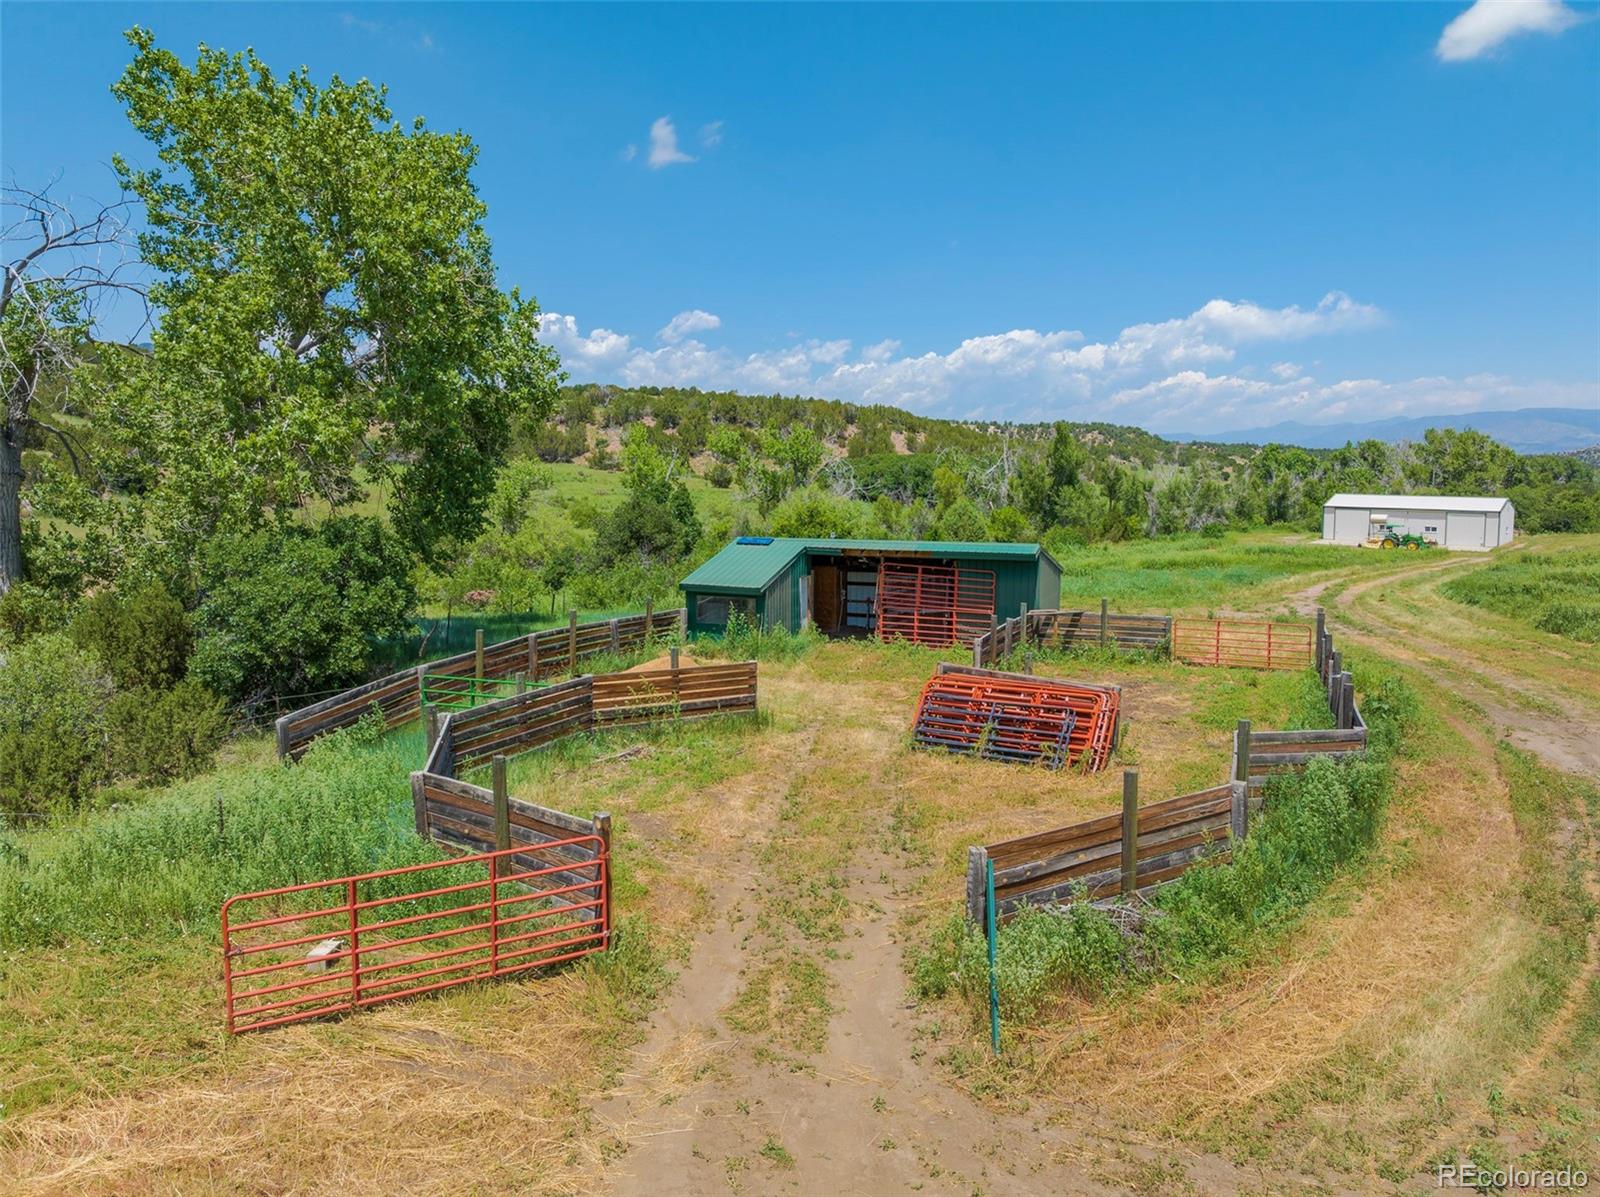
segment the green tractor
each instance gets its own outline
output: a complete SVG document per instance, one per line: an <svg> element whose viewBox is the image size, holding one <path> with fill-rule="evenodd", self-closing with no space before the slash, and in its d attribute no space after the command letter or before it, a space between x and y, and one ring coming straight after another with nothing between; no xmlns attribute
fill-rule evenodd
<svg viewBox="0 0 1600 1197"><path fill-rule="evenodd" d="M1430 543L1420 535L1403 530L1399 524L1385 523L1376 539L1378 547L1385 550L1398 549L1417 551L1430 547Z"/></svg>

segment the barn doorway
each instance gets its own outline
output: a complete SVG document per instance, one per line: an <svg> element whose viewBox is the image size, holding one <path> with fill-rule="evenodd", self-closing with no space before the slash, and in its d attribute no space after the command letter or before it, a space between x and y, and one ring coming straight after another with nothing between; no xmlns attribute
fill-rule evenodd
<svg viewBox="0 0 1600 1197"><path fill-rule="evenodd" d="M932 647L969 642L992 627L996 611L996 573L991 570L962 568L947 560L876 555L843 555L812 562L809 580L809 615L816 628L830 638L900 639Z"/></svg>

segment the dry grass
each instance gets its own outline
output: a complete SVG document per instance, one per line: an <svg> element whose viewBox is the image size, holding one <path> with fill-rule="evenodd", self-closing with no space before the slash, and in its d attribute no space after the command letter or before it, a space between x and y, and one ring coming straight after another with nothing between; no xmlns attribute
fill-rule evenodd
<svg viewBox="0 0 1600 1197"><path fill-rule="evenodd" d="M592 970L578 969L546 980L465 990L431 1001L387 1008L339 1024L285 1029L228 1044L206 1076L171 1078L158 1087L14 1119L5 1124L3 1164L9 1190L28 1194L273 1192L336 1193L360 1189L440 1193L511 1191L556 1195L583 1192L599 1162L582 1100L616 1063L629 1031Z"/></svg>

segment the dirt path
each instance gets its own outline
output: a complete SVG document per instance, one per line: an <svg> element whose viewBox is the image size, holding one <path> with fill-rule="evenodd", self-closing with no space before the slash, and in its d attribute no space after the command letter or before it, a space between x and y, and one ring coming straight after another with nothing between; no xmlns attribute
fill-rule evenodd
<svg viewBox="0 0 1600 1197"><path fill-rule="evenodd" d="M617 1197L686 1197L743 1192L822 1192L870 1195L914 1192L938 1194L1071 1192L1089 1194L1116 1192L1060 1158L1061 1132L1046 1132L1035 1119L985 1110L942 1078L911 1011L895 933L909 869L898 856L872 845L845 870L849 913L838 947L820 952L831 1002L825 1040L819 1052L784 1046L783 1027L771 1035L741 1033L728 1023L728 1011L751 976L770 964L777 935L759 925L774 903L769 871L758 868L763 831L755 828L729 873L746 879L723 896L718 919L694 944L691 957L616 1092L594 1108L600 1126L627 1146L607 1177ZM819 743L826 715L804 732L802 756L756 805L757 818L773 836L785 789L827 757L831 746Z"/></svg>
<svg viewBox="0 0 1600 1197"><path fill-rule="evenodd" d="M1428 618L1413 618L1403 605L1381 601L1391 592L1450 571L1482 563L1474 558L1453 558L1406 573L1362 580L1336 593L1328 616L1338 641L1357 644L1415 667L1441 685L1469 700L1482 711L1493 734L1531 752L1556 769L1592 777L1600 775L1600 739L1593 730L1600 712L1593 704L1570 697L1550 682L1521 669L1499 667L1477 654L1468 657L1443 634L1456 619L1445 602L1437 602ZM1339 579L1334 577L1291 596L1291 602L1308 614ZM1543 644L1540 655L1582 676L1582 669ZM1600 675L1592 675L1584 689L1600 699Z"/></svg>
<svg viewBox="0 0 1600 1197"><path fill-rule="evenodd" d="M1460 649L1461 618L1437 592L1440 575L1478 563L1475 559L1452 559L1403 575L1366 579L1337 592L1328 619L1339 641L1358 644L1409 665L1483 713L1483 720L1447 711L1446 716L1483 758L1493 758L1497 738L1525 750L1555 769L1590 778L1600 777L1600 736L1595 735L1597 712L1591 702L1578 701L1538 674L1540 666L1571 673L1575 654L1536 641L1513 664L1487 661L1481 653L1466 656ZM1547 1072L1584 1007L1590 983L1600 968L1600 922L1593 922L1586 938L1583 965L1575 972L1562 1001L1533 1044L1507 1076L1501 1088L1512 1098L1524 1098ZM1414 587L1435 598L1427 618L1413 618L1407 604L1385 602L1392 591ZM1290 597L1308 614L1340 578L1334 577ZM1469 1117L1452 1122L1435 1136L1440 1146L1462 1141L1477 1120ZM1590 901L1600 906L1600 879L1594 866L1583 871L1582 883ZM1581 693L1600 698L1600 676L1584 677L1580 666ZM1568 821L1562 835L1585 837L1587 830Z"/></svg>
<svg viewBox="0 0 1600 1197"><path fill-rule="evenodd" d="M807 902L807 882L775 880L770 852L789 849L796 794L813 814L827 801L813 775L848 750L891 753L902 731L891 714L881 726L853 726L840 704L817 702L799 733L789 733L769 789L754 802L743 848L727 866L716 917L694 943L690 958L614 1090L593 1107L595 1127L615 1145L601 1186L618 1197L705 1197L744 1193L932 1194L944 1197L1151 1192L1214 1194L1299 1191L1308 1180L1131 1134L1104 1117L1094 1088L1068 1104L983 1103L961 1089L940 1057L952 1041L913 1008L897 935L925 863L907 855L884 833L894 801L893 787L866 787L856 800L865 811L840 878L848 911L836 940L798 942L777 924ZM740 1014L752 979L796 953L810 953L824 975L829 1007L821 1043L796 1044L789 1028L750 1029Z"/></svg>

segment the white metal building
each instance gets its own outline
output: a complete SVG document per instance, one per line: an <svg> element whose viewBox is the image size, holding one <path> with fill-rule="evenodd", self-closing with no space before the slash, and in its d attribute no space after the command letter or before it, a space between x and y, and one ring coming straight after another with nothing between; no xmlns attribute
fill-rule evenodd
<svg viewBox="0 0 1600 1197"><path fill-rule="evenodd" d="M1324 506L1322 540L1335 543L1360 544L1381 533L1382 526L1390 523L1449 549L1488 550L1510 542L1514 535L1514 506L1508 498L1415 495L1335 494Z"/></svg>

